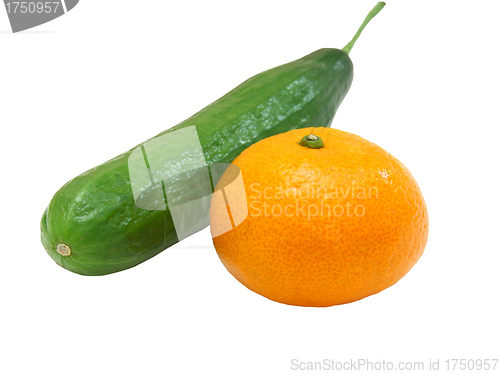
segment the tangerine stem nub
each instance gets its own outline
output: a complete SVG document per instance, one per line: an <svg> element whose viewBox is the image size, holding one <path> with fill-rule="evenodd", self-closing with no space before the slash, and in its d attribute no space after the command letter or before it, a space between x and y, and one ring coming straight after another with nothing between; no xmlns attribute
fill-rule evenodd
<svg viewBox="0 0 500 374"><path fill-rule="evenodd" d="M310 134L311 135L304 136L300 141L298 144L302 146L314 149L323 148L324 146L322 139L316 135Z"/></svg>

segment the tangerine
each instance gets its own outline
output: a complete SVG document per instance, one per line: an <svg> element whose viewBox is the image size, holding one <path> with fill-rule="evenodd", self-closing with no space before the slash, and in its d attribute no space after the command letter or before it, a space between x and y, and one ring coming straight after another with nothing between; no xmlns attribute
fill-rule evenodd
<svg viewBox="0 0 500 374"><path fill-rule="evenodd" d="M395 284L412 268L422 255L427 241L429 224L426 204L417 183L407 168L393 156L380 147L356 135L329 128L307 128L294 130L267 138L249 147L235 159L218 183L212 198L210 221L214 245L222 263L233 276L249 289L272 300L290 305L324 307L352 302L377 293Z"/></svg>

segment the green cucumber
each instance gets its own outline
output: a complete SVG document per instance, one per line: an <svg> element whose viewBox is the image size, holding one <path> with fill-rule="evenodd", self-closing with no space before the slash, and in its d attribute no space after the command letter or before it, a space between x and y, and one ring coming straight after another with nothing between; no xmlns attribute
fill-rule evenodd
<svg viewBox="0 0 500 374"><path fill-rule="evenodd" d="M66 269L82 275L104 275L130 268L154 256L179 241L170 209L164 200L162 210L149 210L139 205L133 191L129 166L130 157L145 149L150 140L76 177L66 184L54 195L41 220L41 239L44 247L55 262ZM181 123L157 135L155 139L179 130L195 126L206 164L229 163L246 148L264 138L294 129L305 127L326 127L330 125L339 106L350 88L353 77L353 65L348 55L349 51L367 22L384 6L380 2L369 15L352 41L343 49L321 49L293 62L268 70L249 79L216 101ZM200 192L196 176L188 175L181 182L177 181L177 192L195 198ZM181 152L172 157L170 165L181 165L187 161L186 154ZM194 231L203 228L203 223L184 221ZM144 188L151 190L158 187L152 184ZM177 148L184 146L181 137ZM157 150L169 153L169 149L157 149ZM163 195L165 196L165 185L162 181Z"/></svg>

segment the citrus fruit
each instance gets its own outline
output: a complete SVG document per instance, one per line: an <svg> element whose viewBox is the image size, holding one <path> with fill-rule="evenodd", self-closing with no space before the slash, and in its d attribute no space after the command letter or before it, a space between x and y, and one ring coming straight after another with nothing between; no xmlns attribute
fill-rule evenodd
<svg viewBox="0 0 500 374"><path fill-rule="evenodd" d="M235 278L251 290L272 300L290 305L323 307L352 302L379 292L395 284L412 268L421 256L427 241L429 224L426 204L416 181L405 166L382 148L356 135L329 128L307 128L294 130L267 138L249 147L236 158L218 182L212 198L210 220L214 245L222 263Z"/></svg>

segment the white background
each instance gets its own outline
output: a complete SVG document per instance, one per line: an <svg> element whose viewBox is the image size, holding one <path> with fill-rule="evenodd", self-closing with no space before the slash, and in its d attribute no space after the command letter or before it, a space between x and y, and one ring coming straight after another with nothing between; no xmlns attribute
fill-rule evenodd
<svg viewBox="0 0 500 374"><path fill-rule="evenodd" d="M441 359L441 371L447 358L470 359L500 358L499 295L499 104L500 71L498 5L497 1L389 1L384 10L370 23L350 54L356 71L353 84L334 121L333 127L358 134L390 151L410 169L422 189L430 214L430 237L424 256L409 274L389 290L351 304L326 308L301 308L274 303L246 289L226 271L215 253L208 228L133 269L102 277L82 277L58 267L45 252L39 238L39 221L52 196L63 184L80 173L111 158L187 118L252 75L301 57L321 47L344 47L376 1L228 1L184 2L111 0L103 1L82 0L78 6L61 18L24 33L11 34L6 14L0 7L0 105L2 177L0 187L3 200L1 224L2 239L0 267L0 373L284 373L293 372L291 361L352 360L422 361Z"/></svg>

